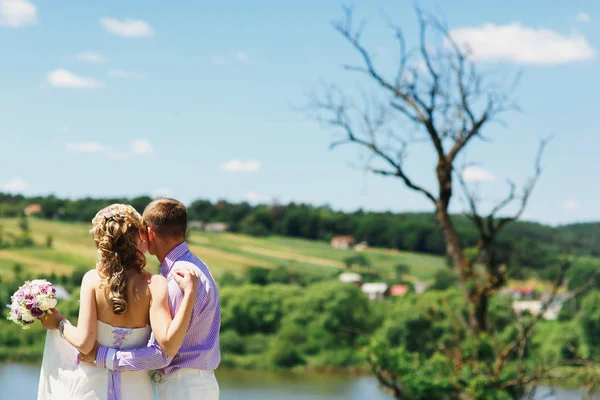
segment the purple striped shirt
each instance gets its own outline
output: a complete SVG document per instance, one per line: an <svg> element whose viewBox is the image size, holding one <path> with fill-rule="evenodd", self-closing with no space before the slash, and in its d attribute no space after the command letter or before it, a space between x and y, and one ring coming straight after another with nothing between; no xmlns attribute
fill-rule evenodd
<svg viewBox="0 0 600 400"><path fill-rule="evenodd" d="M136 370L156 370L168 376L181 368L187 368L203 370L214 370L218 367L221 358L220 353L219 332L220 328L220 300L216 284L207 266L190 251L187 244L183 242L171 250L160 266L160 273L168 280L169 302L171 314L174 317L182 302L183 294L176 282L169 274L173 271L183 267L198 269L200 279L197 295L188 329L180 349L176 356L170 357L164 354L152 335L147 347L133 350L118 350L100 346L97 353L97 366L119 371Z"/></svg>

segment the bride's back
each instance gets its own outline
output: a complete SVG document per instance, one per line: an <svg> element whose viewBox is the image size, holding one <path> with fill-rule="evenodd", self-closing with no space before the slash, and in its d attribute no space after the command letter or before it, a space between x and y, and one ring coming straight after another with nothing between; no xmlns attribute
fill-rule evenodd
<svg viewBox="0 0 600 400"><path fill-rule="evenodd" d="M125 277L127 292L127 310L122 314L115 314L113 311L113 306L112 302L109 298L109 291L100 285L100 277L98 277L98 285L95 292L98 320L105 323L116 327L131 328L141 328L149 325L149 312L151 300L151 295L149 286L151 275L144 271L140 272L133 271Z"/></svg>

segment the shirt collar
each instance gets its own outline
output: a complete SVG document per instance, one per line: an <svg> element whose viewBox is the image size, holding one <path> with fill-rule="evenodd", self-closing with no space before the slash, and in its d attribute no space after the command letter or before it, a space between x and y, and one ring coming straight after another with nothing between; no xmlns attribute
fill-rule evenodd
<svg viewBox="0 0 600 400"><path fill-rule="evenodd" d="M173 248L167 255L164 260L160 265L160 274L166 277L171 270L173 264L189 251L188 244L184 241L178 245Z"/></svg>

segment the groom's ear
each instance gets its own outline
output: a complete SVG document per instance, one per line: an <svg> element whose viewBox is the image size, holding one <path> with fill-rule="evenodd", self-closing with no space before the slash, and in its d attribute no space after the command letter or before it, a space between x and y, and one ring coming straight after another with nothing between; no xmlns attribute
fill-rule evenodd
<svg viewBox="0 0 600 400"><path fill-rule="evenodd" d="M154 240L156 235L155 232L152 227L148 226L148 228L147 228L149 240Z"/></svg>

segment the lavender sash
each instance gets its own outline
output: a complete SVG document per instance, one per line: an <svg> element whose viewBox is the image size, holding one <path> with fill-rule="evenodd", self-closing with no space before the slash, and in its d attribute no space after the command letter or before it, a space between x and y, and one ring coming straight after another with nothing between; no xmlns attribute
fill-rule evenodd
<svg viewBox="0 0 600 400"><path fill-rule="evenodd" d="M120 371L109 370L108 379L108 400L121 400L121 375ZM114 328L113 333L113 347L120 350L126 338L133 330L129 328Z"/></svg>

